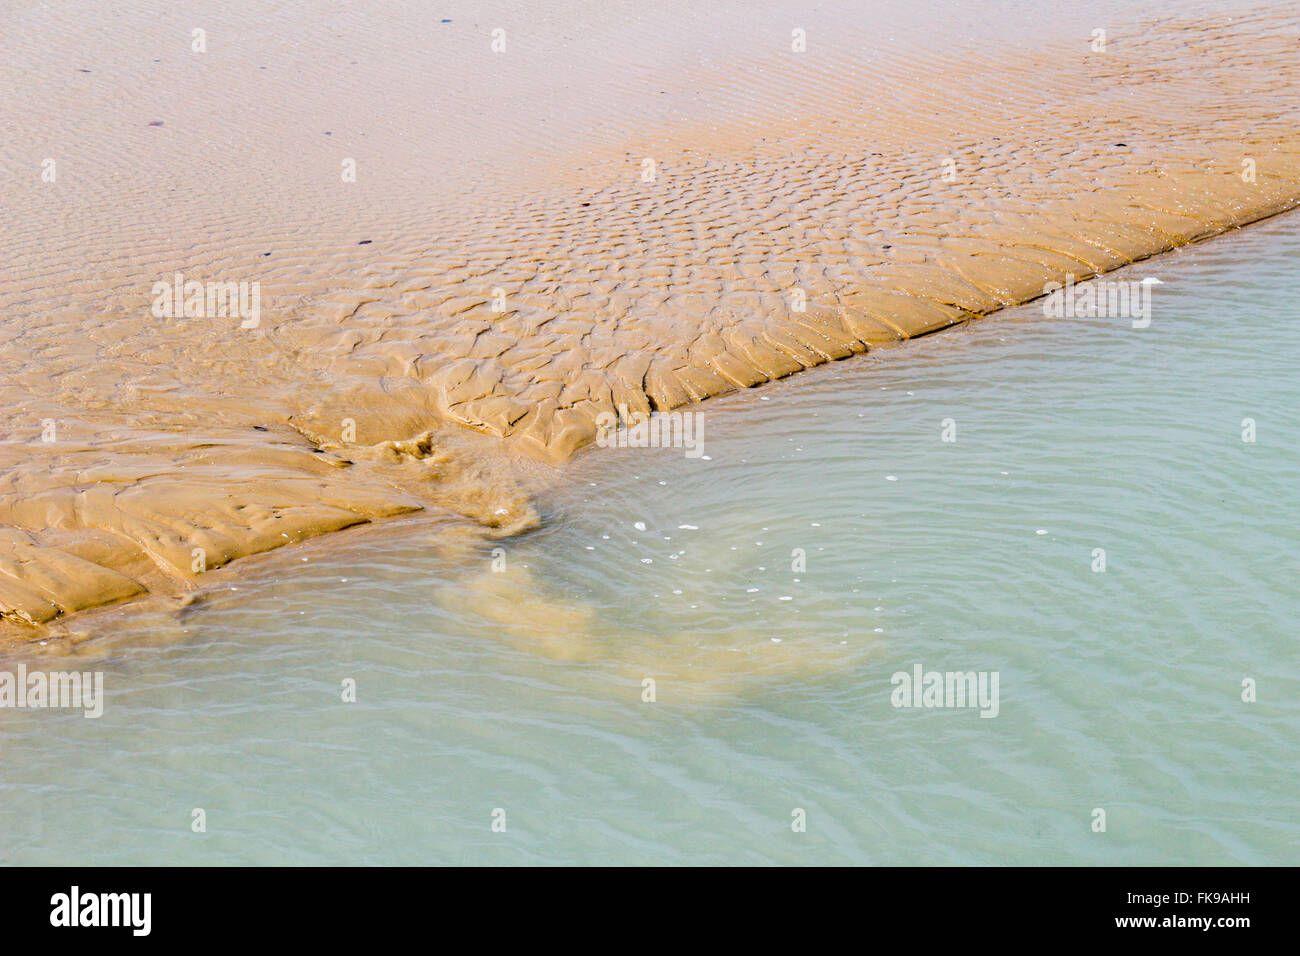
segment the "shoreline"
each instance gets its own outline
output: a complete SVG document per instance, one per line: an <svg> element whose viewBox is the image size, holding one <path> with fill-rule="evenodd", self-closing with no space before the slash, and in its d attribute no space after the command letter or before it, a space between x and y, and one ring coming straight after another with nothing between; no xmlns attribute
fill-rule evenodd
<svg viewBox="0 0 1300 956"><path fill-rule="evenodd" d="M332 253L281 236L293 256L256 271L251 248L224 248L218 260L163 253L109 273L5 281L18 298L1 394L15 411L0 449L0 626L18 641L37 640L45 623L150 594L174 597L202 589L202 575L238 559L330 532L422 512L451 515L490 536L512 534L536 524L527 475L533 457L558 464L595 439L597 420L614 409L669 411L1033 301L1070 273L1078 282L1294 209L1300 202L1300 139L1286 95L1300 89L1292 45L1267 42L1269 17L1156 27L1096 56L1080 41L985 70L973 102L952 94L961 69L939 82L904 74L884 78L909 95L892 105L851 68L831 99L823 83L844 61L829 61L802 78L786 63L763 83L800 104L832 100L822 114L793 120L753 111L736 128L709 129L708 115L609 138L572 183L555 177L556 152L508 196L485 195L432 217L424 204ZM177 272L201 279L263 281L261 327L204 319L163 322L148 314L151 282ZM920 113L977 115L986 129L958 136ZM1163 87L1160 102L1132 102L1127 70ZM993 99L989 90L1018 79L1036 110Z"/></svg>
<svg viewBox="0 0 1300 956"><path fill-rule="evenodd" d="M204 605L218 592L235 589L251 575L264 583L265 576L277 567L291 573L296 562L313 560L325 548L355 544L359 535L430 534L430 541L448 549L479 548L491 542L529 533L540 526L535 516L527 519L519 529L498 533L450 511L424 506L398 514L352 523L336 530L307 535L292 542L296 546L251 552L211 570L208 577L191 587L147 589L125 600L98 604L33 625L0 619L0 647L11 660L38 660L45 654L79 654L80 644L102 640L105 622L111 622L122 614L148 615L177 631L185 614ZM527 476L512 475L526 494L529 506L542 504L549 489L567 480L563 464L529 459L524 462ZM1300 202L1289 208L1186 245L1201 243L1300 210ZM504 446L495 444L480 451L496 457L500 465L511 460ZM1045 300L1045 294L994 311L990 315ZM572 455L600 453L594 442L577 448ZM866 351L809 367L819 368L864 355ZM870 352L905 346L909 339L883 344ZM937 334L967 323L960 322L924 334ZM1119 266L1110 272L1120 272L1146 259ZM1147 257L1156 259L1182 246ZM738 394L733 388L714 397Z"/></svg>

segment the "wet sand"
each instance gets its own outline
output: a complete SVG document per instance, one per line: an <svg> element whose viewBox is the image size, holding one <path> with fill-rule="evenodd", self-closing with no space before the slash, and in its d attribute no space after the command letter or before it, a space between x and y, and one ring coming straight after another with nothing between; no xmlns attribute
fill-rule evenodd
<svg viewBox="0 0 1300 956"><path fill-rule="evenodd" d="M438 13L400 5L382 22L359 11L238 4L219 14L179 7L160 17L131 7L86 47L59 47L52 37L93 15L68 5L41 16L6 13L6 87L29 91L0 106L14 139L0 148L7 179L0 397L10 411L0 434L0 605L7 637L28 640L72 612L150 595L184 600L229 561L360 524L427 511L451 533L504 537L536 525L533 497L566 458L593 440L601 413L665 411L953 326L1042 295L1045 283L1101 273L1287 210L1300 202L1300 28L1273 13L1201 11L1148 19L1075 13L1004 36L983 20L930 26L925 3L899 23L895 5L830 4L815 16L775 3L634 15L634 10ZM236 316L156 316L156 286L180 275L195 282L259 283L261 315L250 329ZM206 24L206 52L191 50L194 25ZM791 51L793 28L807 30L807 51ZM505 52L491 50L495 28L505 29Z"/></svg>

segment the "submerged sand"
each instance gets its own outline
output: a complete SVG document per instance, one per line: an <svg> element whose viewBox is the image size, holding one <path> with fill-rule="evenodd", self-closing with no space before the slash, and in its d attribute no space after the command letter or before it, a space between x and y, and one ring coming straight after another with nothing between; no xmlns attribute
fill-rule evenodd
<svg viewBox="0 0 1300 956"><path fill-rule="evenodd" d="M1300 29L1270 12L1193 13L1139 22L1107 18L1103 51L1083 14L1018 37L945 26L944 42L927 42L926 4L882 39L882 9L834 3L815 16L777 2L695 11L689 30L667 16L512 18L508 6L444 23L412 4L380 27L356 12L231 10L208 20L208 52L192 53L190 10L158 19L131 6L96 48L30 54L85 11L15 20L4 70L33 93L4 103L3 120L24 134L2 148L10 178L0 394L9 412L0 436L0 609L15 635L73 612L146 594L186 595L227 562L331 531L423 510L487 535L511 535L534 525L529 459L562 460L593 440L602 413L664 411L962 323L1042 295L1045 283L1095 275L1292 208L1300 201ZM261 316L253 329L231 316L156 316L154 283L258 282ZM492 52L492 30L505 23L507 50ZM792 28L807 31L807 52L791 51ZM47 158L59 169L53 183L39 176Z"/></svg>

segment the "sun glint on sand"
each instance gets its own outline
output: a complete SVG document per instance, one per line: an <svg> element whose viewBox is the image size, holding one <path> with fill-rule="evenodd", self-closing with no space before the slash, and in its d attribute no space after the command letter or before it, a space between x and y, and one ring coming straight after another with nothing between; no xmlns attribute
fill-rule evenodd
<svg viewBox="0 0 1300 956"><path fill-rule="evenodd" d="M8 419L0 444L0 615L27 626L147 593L183 595L224 563L327 532L426 509L497 536L533 526L528 459L562 460L595 439L598 419L613 410L664 411L952 326L1040 296L1048 283L1095 275L1292 208L1300 201L1300 64L1296 32L1271 13L1171 17L1091 29L1068 18L1048 33L1015 39L980 34L928 46L922 14L888 43L852 3L794 19L778 4L740 30L685 32L671 19L606 19L575 41L567 19L535 23L502 11L446 24L413 7L374 32L354 13L336 12L307 27L263 11L256 34L241 23L243 5L211 23L197 52L184 12L161 21L134 8L98 51L62 50L48 81L21 76L20 56L0 67L33 96L4 103L4 121L21 134L1 148L13 189L0 378ZM13 15L33 46L63 21Z"/></svg>

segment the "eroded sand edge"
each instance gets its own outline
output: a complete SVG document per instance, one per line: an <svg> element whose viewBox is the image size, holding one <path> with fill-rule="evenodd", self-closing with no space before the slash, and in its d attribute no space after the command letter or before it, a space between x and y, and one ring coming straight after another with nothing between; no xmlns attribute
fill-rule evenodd
<svg viewBox="0 0 1300 956"><path fill-rule="evenodd" d="M41 625L76 611L150 594L181 594L202 586L206 571L295 541L396 515L431 509L492 537L518 533L538 520L516 457L562 460L593 440L602 413L664 411L955 325L1041 296L1046 283L1095 275L1290 209L1300 202L1297 37L1263 17L1159 23L1101 57L1071 46L980 68L978 89L964 100L960 63L936 80L913 76L884 81L835 69L806 76L782 66L754 83L801 105L793 119L755 113L724 125L687 120L541 160L513 192L392 210L376 248L332 249L315 238L291 238L296 256L263 264L237 244L219 256L158 256L124 270L103 269L66 286L26 276L11 283L15 310L4 326L3 391L12 424L0 441L0 613L10 624ZM150 286L174 268L193 278L262 281L263 319L255 330L228 319L153 317Z"/></svg>

